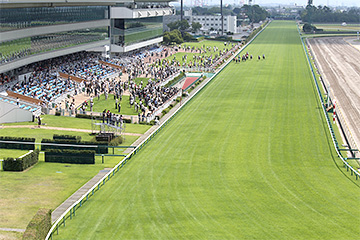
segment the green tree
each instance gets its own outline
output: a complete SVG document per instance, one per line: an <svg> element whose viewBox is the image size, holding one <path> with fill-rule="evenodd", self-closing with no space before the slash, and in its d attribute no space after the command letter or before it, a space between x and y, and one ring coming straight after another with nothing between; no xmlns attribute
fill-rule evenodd
<svg viewBox="0 0 360 240"><path fill-rule="evenodd" d="M185 20L179 21L179 27L178 29L182 31L185 31L190 28L190 26L187 20L183 19Z"/></svg>
<svg viewBox="0 0 360 240"><path fill-rule="evenodd" d="M174 21L176 22L172 22L166 25L170 28L170 31L172 31L176 29L179 29L179 21Z"/></svg>
<svg viewBox="0 0 360 240"><path fill-rule="evenodd" d="M192 30L194 33L200 30L202 26L203 25L198 22L192 22L191 29L192 27Z"/></svg>

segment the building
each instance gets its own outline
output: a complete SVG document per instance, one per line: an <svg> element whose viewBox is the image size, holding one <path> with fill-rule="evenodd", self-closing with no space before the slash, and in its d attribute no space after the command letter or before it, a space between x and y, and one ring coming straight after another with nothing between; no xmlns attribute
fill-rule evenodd
<svg viewBox="0 0 360 240"><path fill-rule="evenodd" d="M214 32L212 31L220 33L222 28L221 25L221 16L219 15L212 16L208 15L201 15L197 16L192 16L190 25L193 22L199 22L202 26L201 31L205 33ZM237 17L235 16L223 16L223 20L224 24L223 28L225 33L229 32L233 33L237 33Z"/></svg>
<svg viewBox="0 0 360 240"><path fill-rule="evenodd" d="M174 9L169 6L169 0L153 0L149 1L127 0L40 0L0 0L0 74L35 62L86 50L113 53L123 53L161 42L163 29L162 20L163 16L174 15Z"/></svg>

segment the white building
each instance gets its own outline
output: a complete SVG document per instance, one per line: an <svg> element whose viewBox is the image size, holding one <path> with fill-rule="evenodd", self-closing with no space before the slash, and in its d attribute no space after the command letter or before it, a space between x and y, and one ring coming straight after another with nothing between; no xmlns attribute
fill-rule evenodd
<svg viewBox="0 0 360 240"><path fill-rule="evenodd" d="M214 16L206 15L202 15L198 16L192 16L190 25L193 22L199 22L202 26L201 31L205 32L216 31L220 33L222 28L221 25L221 16L219 15ZM224 33L229 32L233 33L237 33L237 25L236 27L237 21L237 17L235 16L223 16L223 20L224 24L223 29L224 27Z"/></svg>

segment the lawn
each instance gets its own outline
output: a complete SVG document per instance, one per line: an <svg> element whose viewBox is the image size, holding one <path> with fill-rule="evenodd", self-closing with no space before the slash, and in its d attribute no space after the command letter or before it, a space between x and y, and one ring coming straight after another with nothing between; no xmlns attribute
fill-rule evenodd
<svg viewBox="0 0 360 240"><path fill-rule="evenodd" d="M317 28L319 29L323 29L323 31L328 32L337 32L335 31L342 32L349 32L353 31L355 32L360 31L360 24L348 24L345 26L342 25L342 23L334 24L325 24L316 23L312 24ZM301 30L304 24L300 24Z"/></svg>
<svg viewBox="0 0 360 240"><path fill-rule="evenodd" d="M96 157L96 165L90 165L45 163L43 159L43 154L40 154L40 162L30 169L24 172L5 172L0 169L0 228L15 228L24 229L37 210L42 207L54 209L64 201L74 192L104 168L114 167L118 162L122 160L122 157L106 157L103 165L101 156ZM82 140L90 140L95 137L88 133L43 129L33 128L6 128L0 129L0 136L27 137L32 137L36 138L36 142L40 142L44 138L52 138L53 134L63 134L81 136ZM86 119L46 115L42 117L44 122L49 126L91 129L91 120ZM14 149L0 149L0 159L11 157L19 157L28 152ZM147 125L126 124L127 130L141 134L147 131L151 127ZM129 146L140 136L130 136L125 136L124 142L120 145ZM12 234L4 232L0 232L0 239L7 239L20 234ZM123 154L124 149L119 148L114 150L114 154ZM109 149L109 153L113 154L113 150ZM27 125L23 123L16 123L22 125Z"/></svg>
<svg viewBox="0 0 360 240"><path fill-rule="evenodd" d="M188 42L181 44L182 46L187 45L185 46L198 47L214 47L215 46L219 48L219 50L223 50L225 48L232 48L227 45L228 46L225 46L223 41L218 41L204 40L200 42ZM185 55L187 55L187 62L188 64L191 60L193 63L193 56L196 55L200 55L200 53L183 52L179 52L175 54L166 58L167 59L171 62L174 58L182 64L183 64L184 60L183 62L182 58ZM209 53L209 50L206 54L202 53L201 56L204 56L209 57L211 54L213 59L214 57L214 53L213 48L212 49Z"/></svg>
<svg viewBox="0 0 360 240"><path fill-rule="evenodd" d="M120 114L116 108L115 110L115 105L116 101L113 94L109 94L107 101L105 98L105 94L101 95L99 100L97 97L93 99L94 103L93 110L93 112L103 112L104 109L109 110L113 113L119 114L126 115L138 115L138 111L137 113L134 109L135 108L130 106L129 101L129 96L127 95L123 95L122 98L121 105L121 109ZM87 111L90 111L90 106L88 106ZM138 98L137 101L138 103Z"/></svg>
<svg viewBox="0 0 360 240"><path fill-rule="evenodd" d="M224 70L136 156L76 213L76 217L66 223L66 227L59 228L59 235L54 234L54 239L356 239L359 235L360 210L359 205L360 197L359 182L342 168L342 164L336 156L320 106L295 23L290 21L275 21L245 50L254 55L266 54L266 60L255 60L237 64L233 62Z"/></svg>
<svg viewBox="0 0 360 240"><path fill-rule="evenodd" d="M44 115L40 117L42 118L42 122L45 126L56 127L66 128L85 129L90 130L92 129L91 124L91 119L76 118L70 117L60 116L48 115ZM125 133L135 133L142 134L146 132L151 126L147 125L137 124L126 124ZM17 129L19 130L2 129L0 131L0 136L3 136L9 132L15 131L16 136L21 135L24 128ZM10 123L4 124L5 126L10 125L10 126L17 125L34 125L34 128L38 130L35 126L37 126L37 123L31 122L23 122L19 123ZM83 140L93 138L87 133L82 133L71 131L66 131L71 135L80 135L86 138ZM47 130L43 129L50 134L45 138L48 138L48 136L52 137L52 130ZM24 131L28 134L26 135L33 136L30 134L34 131ZM43 136L40 134L35 134L40 138ZM5 132L4 130L9 130Z"/></svg>
<svg viewBox="0 0 360 240"><path fill-rule="evenodd" d="M342 26L341 22L340 24L314 24L317 28L322 29L325 31L360 31L360 25L358 24L347 24L346 26Z"/></svg>
<svg viewBox="0 0 360 240"><path fill-rule="evenodd" d="M103 164L100 156L96 157L95 165L64 164L52 163L45 163L41 152L39 163L25 172L5 172L0 169L0 228L15 228L24 229L33 216L39 208L49 208L54 209L69 197L73 193L99 172L101 169L114 167L124 157L105 157ZM58 131L42 129L10 128L10 129L0 129L0 136L35 137L37 142L40 142L42 138L52 138L52 134L65 134L81 136L83 140L90 140L94 137L86 133L63 131ZM1 149L0 154L0 159L8 157L18 157L28 152L14 149ZM139 136L126 136L122 145L127 146L132 144ZM14 236L17 234L4 233L0 232L0 240L4 236ZM123 154L124 149L119 148L114 150L114 154ZM58 119L66 119L69 117L54 117ZM140 128L134 128L133 131L140 131ZM112 149L109 149L109 153L113 153ZM138 126L145 127L144 125L136 125ZM146 130L150 127L146 125ZM131 126L136 124L128 124Z"/></svg>
<svg viewBox="0 0 360 240"><path fill-rule="evenodd" d="M8 172L0 171L0 190L1 194L0 209L0 226L3 228L15 228L24 229L39 208L47 208L54 209L101 170L107 167L112 167L122 159L122 157L106 157L104 165L101 162L101 157L96 157L96 164L92 165L73 164L45 163L43 159L43 154L40 154L40 160L35 166L24 172Z"/></svg>

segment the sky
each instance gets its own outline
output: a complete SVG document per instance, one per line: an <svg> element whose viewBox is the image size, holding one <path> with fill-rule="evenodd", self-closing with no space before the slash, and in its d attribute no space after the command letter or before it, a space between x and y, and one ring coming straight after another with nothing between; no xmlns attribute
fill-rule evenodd
<svg viewBox="0 0 360 240"><path fill-rule="evenodd" d="M352 7L350 6L360 7L360 0L313 0L313 4L316 6L320 5L325 6L323 5L332 6L347 6ZM273 4L295 5L296 4L300 6L304 6L306 5L308 0L253 0L253 3L261 5L274 3ZM191 4L193 2L198 1L202 1L206 2L211 5L217 4L221 0L184 0L185 5ZM225 4L232 4L236 3L237 4L241 2L247 3L249 1L247 0L223 0L224 5Z"/></svg>

